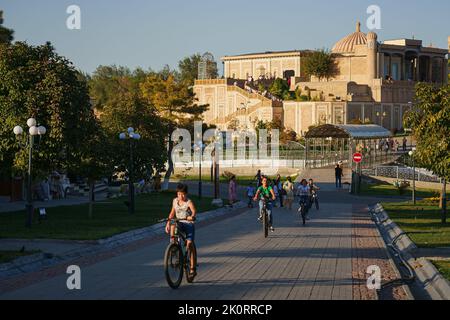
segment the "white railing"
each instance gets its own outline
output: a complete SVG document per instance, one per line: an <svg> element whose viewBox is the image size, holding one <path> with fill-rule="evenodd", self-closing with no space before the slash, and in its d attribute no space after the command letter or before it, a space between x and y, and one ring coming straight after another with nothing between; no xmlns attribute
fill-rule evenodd
<svg viewBox="0 0 450 320"><path fill-rule="evenodd" d="M402 180L413 180L415 175L416 181L440 183L442 179L426 169L416 168L415 173L413 168L409 167L391 166L378 166L371 169L363 169L363 174L374 176L382 177L391 178Z"/></svg>

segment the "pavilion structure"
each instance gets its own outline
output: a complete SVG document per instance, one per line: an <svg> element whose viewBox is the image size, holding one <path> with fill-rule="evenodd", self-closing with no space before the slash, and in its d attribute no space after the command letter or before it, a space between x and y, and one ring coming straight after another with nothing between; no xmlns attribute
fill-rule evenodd
<svg viewBox="0 0 450 320"><path fill-rule="evenodd" d="M353 160L353 154L359 151L363 156L362 166L370 166L379 162L384 162L390 152L379 148L381 140L385 140L392 137L392 133L388 130L378 125L341 125L325 124L313 128L308 131L305 137L306 141L305 150L305 164L306 168L322 167L335 164L341 161L349 165L353 169L354 165Z"/></svg>

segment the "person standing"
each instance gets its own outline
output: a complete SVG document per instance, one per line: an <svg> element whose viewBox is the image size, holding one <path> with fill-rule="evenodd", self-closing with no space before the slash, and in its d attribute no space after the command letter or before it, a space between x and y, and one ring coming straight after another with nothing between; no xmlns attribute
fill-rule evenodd
<svg viewBox="0 0 450 320"><path fill-rule="evenodd" d="M253 198L255 195L255 189L252 183L249 183L249 185L246 190L246 194L248 198L248 208L253 208Z"/></svg>
<svg viewBox="0 0 450 320"><path fill-rule="evenodd" d="M341 165L337 164L336 163L335 170L336 188L339 189L343 188L342 187L342 181L343 171Z"/></svg>
<svg viewBox="0 0 450 320"><path fill-rule="evenodd" d="M255 179L257 183L257 188L259 188L261 186L262 178L261 170L258 170L256 176L255 174Z"/></svg>
<svg viewBox="0 0 450 320"><path fill-rule="evenodd" d="M282 186L281 177L279 173L275 182L278 192L279 200L280 204L280 208L284 207L283 206L284 190Z"/></svg>
<svg viewBox="0 0 450 320"><path fill-rule="evenodd" d="M231 206L236 202L237 198L237 188L236 177L233 175L230 180L229 185L229 203Z"/></svg>
<svg viewBox="0 0 450 320"><path fill-rule="evenodd" d="M284 193L285 191L284 205L290 210L292 210L292 206L294 199L294 185L292 182L292 181L291 177L288 177L286 182L284 182L283 187Z"/></svg>

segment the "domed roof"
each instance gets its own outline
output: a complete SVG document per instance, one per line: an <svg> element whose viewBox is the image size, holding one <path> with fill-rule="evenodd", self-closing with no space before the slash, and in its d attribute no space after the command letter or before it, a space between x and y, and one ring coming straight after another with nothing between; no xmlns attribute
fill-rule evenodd
<svg viewBox="0 0 450 320"><path fill-rule="evenodd" d="M367 37L365 33L361 32L360 27L361 29L361 25L358 21L357 25L356 32L353 33L347 36L336 43L332 50L333 53L351 53L355 51L355 46L358 45L366 45L367 43Z"/></svg>

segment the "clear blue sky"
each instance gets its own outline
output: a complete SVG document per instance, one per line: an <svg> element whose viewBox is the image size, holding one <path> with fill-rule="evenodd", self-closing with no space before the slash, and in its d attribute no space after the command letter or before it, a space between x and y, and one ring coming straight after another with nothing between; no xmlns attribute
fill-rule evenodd
<svg viewBox="0 0 450 320"><path fill-rule="evenodd" d="M117 64L133 68L138 67L159 69L167 63L174 69L180 59L193 53L211 51L219 61L220 56L252 52L303 49L331 48L339 39L355 30L356 21L361 20L362 30L366 33L367 6L375 4L381 7L382 30L377 30L380 40L409 37L423 40L425 45L431 44L447 49L447 38L450 34L450 0L425 1L421 0L342 0L338 1L326 0L305 1L299 0L229 0L225 1L207 0L54 0L1 0L0 9L4 10L5 26L15 29L15 39L33 44L41 44L50 40L58 52L73 61L77 68L90 73L99 65ZM66 25L66 8L73 3L81 7L82 30L67 30Z"/></svg>

